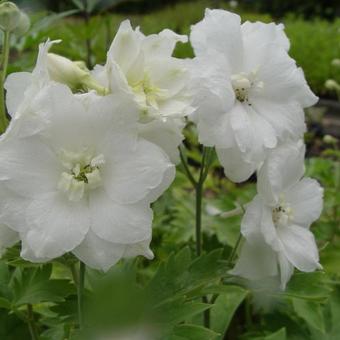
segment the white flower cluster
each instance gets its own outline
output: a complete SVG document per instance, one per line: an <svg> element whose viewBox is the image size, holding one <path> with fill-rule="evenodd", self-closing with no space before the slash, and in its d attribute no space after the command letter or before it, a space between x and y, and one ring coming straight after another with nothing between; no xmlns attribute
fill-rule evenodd
<svg viewBox="0 0 340 340"><path fill-rule="evenodd" d="M194 105L198 108L191 117L197 124L200 142L207 146L214 146L227 177L236 182L247 180L256 170L258 178L257 186L258 194L247 207L241 226L241 232L245 239L237 264L231 273L252 280L260 280L271 277L280 278L280 286L284 289L295 268L308 272L320 267L317 248L313 234L309 230L310 225L321 215L323 190L316 181L306 178L302 179L304 172L304 146L301 140L306 129L303 109L316 103L317 98L310 90L305 80L303 72L288 55L289 42L283 30L283 25L246 22L242 24L239 16L222 10L206 10L205 17L202 21L192 27L191 40L196 56L192 66L193 73Z"/></svg>
<svg viewBox="0 0 340 340"><path fill-rule="evenodd" d="M23 257L31 261L46 261L70 252L90 266L106 270L121 258L141 255L153 257L150 249L152 214L150 203L156 200L172 182L178 157L178 147L183 139L182 131L187 116L197 124L199 139L204 146L215 147L227 177L236 182L245 181L257 170L258 178L258 194L247 208L241 229L246 240L233 273L251 279L260 279L267 276L280 276L283 288L296 267L304 272L319 268L317 247L308 226L320 216L322 205L322 188L312 179L301 179L304 171L304 147L301 139L305 130L304 109L318 101L306 83L303 72L288 55L289 43L281 25L246 22L242 24L239 16L224 10L207 10L204 19L192 27L190 39L196 55L191 61L172 57L176 42L186 43L188 38L167 30L146 37L138 28L134 30L128 20L122 23L108 53L105 65L97 65L91 72L80 62L76 62L48 52L53 42L41 44L36 66L31 73L12 73L6 81L7 107L12 119L9 127L0 142L0 183L1 187L0 214L2 225L2 249L21 239Z"/></svg>

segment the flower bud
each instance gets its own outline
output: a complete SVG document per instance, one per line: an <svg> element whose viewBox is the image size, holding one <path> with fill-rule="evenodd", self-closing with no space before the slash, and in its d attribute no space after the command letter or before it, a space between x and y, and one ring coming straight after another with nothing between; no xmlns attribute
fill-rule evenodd
<svg viewBox="0 0 340 340"><path fill-rule="evenodd" d="M334 137L330 135L326 135L323 137L323 141L327 144L335 144L337 143L337 139Z"/></svg>
<svg viewBox="0 0 340 340"><path fill-rule="evenodd" d="M70 60L62 56L51 53L47 53L48 63L48 71L51 78L55 81L60 83L67 84L70 88L75 89L79 88L83 81L89 74L89 72L82 69L76 64Z"/></svg>
<svg viewBox="0 0 340 340"><path fill-rule="evenodd" d="M328 79L325 83L325 87L329 90L333 90L340 91L340 86L336 81L332 79Z"/></svg>
<svg viewBox="0 0 340 340"><path fill-rule="evenodd" d="M14 3L10 2L5 2L0 4L0 29L4 31L10 32L12 31L19 25L21 14L19 9Z"/></svg>
<svg viewBox="0 0 340 340"><path fill-rule="evenodd" d="M29 30L30 26L30 20L27 14L21 11L20 14L20 19L18 25L13 31L13 33L17 36L21 36L23 35Z"/></svg>
<svg viewBox="0 0 340 340"><path fill-rule="evenodd" d="M48 64L47 68L51 79L57 82L65 84L70 87L74 91L80 91L95 90L98 94L102 95L106 95L109 91L94 80L90 72L86 67L85 63L80 61L74 62L62 56L48 52L47 56L48 60Z"/></svg>
<svg viewBox="0 0 340 340"><path fill-rule="evenodd" d="M338 58L334 59L333 59L331 63L331 65L336 67L340 67L340 59Z"/></svg>

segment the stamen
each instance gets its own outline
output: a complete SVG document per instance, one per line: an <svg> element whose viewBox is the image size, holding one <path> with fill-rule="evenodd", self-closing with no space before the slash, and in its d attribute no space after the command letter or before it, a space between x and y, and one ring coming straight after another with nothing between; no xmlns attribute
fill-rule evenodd
<svg viewBox="0 0 340 340"><path fill-rule="evenodd" d="M61 150L60 155L61 161L66 171L62 172L58 185L59 190L67 194L70 201L77 201L81 200L87 190L98 188L101 184L100 167L105 164L105 157L101 154L94 156L94 151L88 148L84 148L81 152L70 152L66 150Z"/></svg>

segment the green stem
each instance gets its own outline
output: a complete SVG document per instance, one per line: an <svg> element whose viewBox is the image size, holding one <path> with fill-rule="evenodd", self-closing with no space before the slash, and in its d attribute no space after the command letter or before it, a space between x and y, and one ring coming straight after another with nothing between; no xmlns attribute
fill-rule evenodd
<svg viewBox="0 0 340 340"><path fill-rule="evenodd" d="M182 148L183 147L179 147L179 151L181 162L185 171L185 173L187 177L195 189L197 183L189 168L186 157Z"/></svg>
<svg viewBox="0 0 340 340"><path fill-rule="evenodd" d="M10 47L10 33L6 31L5 30L3 37L3 47L1 63L0 84L0 134L4 133L8 124L8 120L6 114L5 96L4 87L4 83L6 78L8 63Z"/></svg>
<svg viewBox="0 0 340 340"><path fill-rule="evenodd" d="M196 194L196 250L197 256L200 256L202 252L202 209L203 189L205 180L207 177L211 160L211 148L203 147L202 159L199 177L198 181L195 186ZM203 322L205 327L210 328L210 311L206 310L203 315ZM208 303L208 299L206 296L202 296L202 303Z"/></svg>
<svg viewBox="0 0 340 340"><path fill-rule="evenodd" d="M85 279L86 265L82 262L80 260L79 269L79 273L77 285L78 303L78 314L79 328L83 330L83 303L84 291Z"/></svg>
<svg viewBox="0 0 340 340"><path fill-rule="evenodd" d="M202 200L204 181L204 175L208 149L205 146L203 149L201 166L200 171L199 179L197 183L195 188L196 192L196 250L197 256L200 256L202 251L202 230L201 232L202 226Z"/></svg>
<svg viewBox="0 0 340 340"><path fill-rule="evenodd" d="M237 251L242 239L242 234L240 233L235 245L233 248L228 260L228 264L232 264L233 261L237 252Z"/></svg>
<svg viewBox="0 0 340 340"><path fill-rule="evenodd" d="M27 304L27 322L29 330L31 337L32 340L38 340L39 338L38 333L36 327L33 311L33 307L31 304Z"/></svg>

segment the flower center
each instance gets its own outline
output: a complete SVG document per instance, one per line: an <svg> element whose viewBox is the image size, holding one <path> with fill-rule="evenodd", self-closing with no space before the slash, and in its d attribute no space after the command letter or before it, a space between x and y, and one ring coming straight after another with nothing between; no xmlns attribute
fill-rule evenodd
<svg viewBox="0 0 340 340"><path fill-rule="evenodd" d="M166 91L153 85L148 74L144 73L144 78L136 83L130 84L131 87L136 97L138 103L142 110L142 114L140 118L142 122L146 122L156 118L152 111L158 111L159 109L158 101L164 97ZM155 110L150 110L151 107Z"/></svg>
<svg viewBox="0 0 340 340"><path fill-rule="evenodd" d="M256 79L257 71L253 71L249 73L241 72L242 73L232 75L231 78L232 86L234 90L236 98L239 102L244 103L250 106L252 105L249 99L249 95L250 93L262 90L264 85L263 82Z"/></svg>
<svg viewBox="0 0 340 340"><path fill-rule="evenodd" d="M286 203L283 197L282 197L279 202L279 203L276 207L272 209L272 216L273 222L276 227L285 227L289 225L293 217L293 213L292 209L289 204Z"/></svg>
<svg viewBox="0 0 340 340"><path fill-rule="evenodd" d="M70 201L78 201L82 199L87 189L95 189L101 185L101 179L100 170L101 166L105 164L105 160L103 154L96 155L90 148L85 148L79 152L73 152L62 149L60 152L60 159L65 170L61 175L58 184L58 189L63 192L66 193Z"/></svg>

